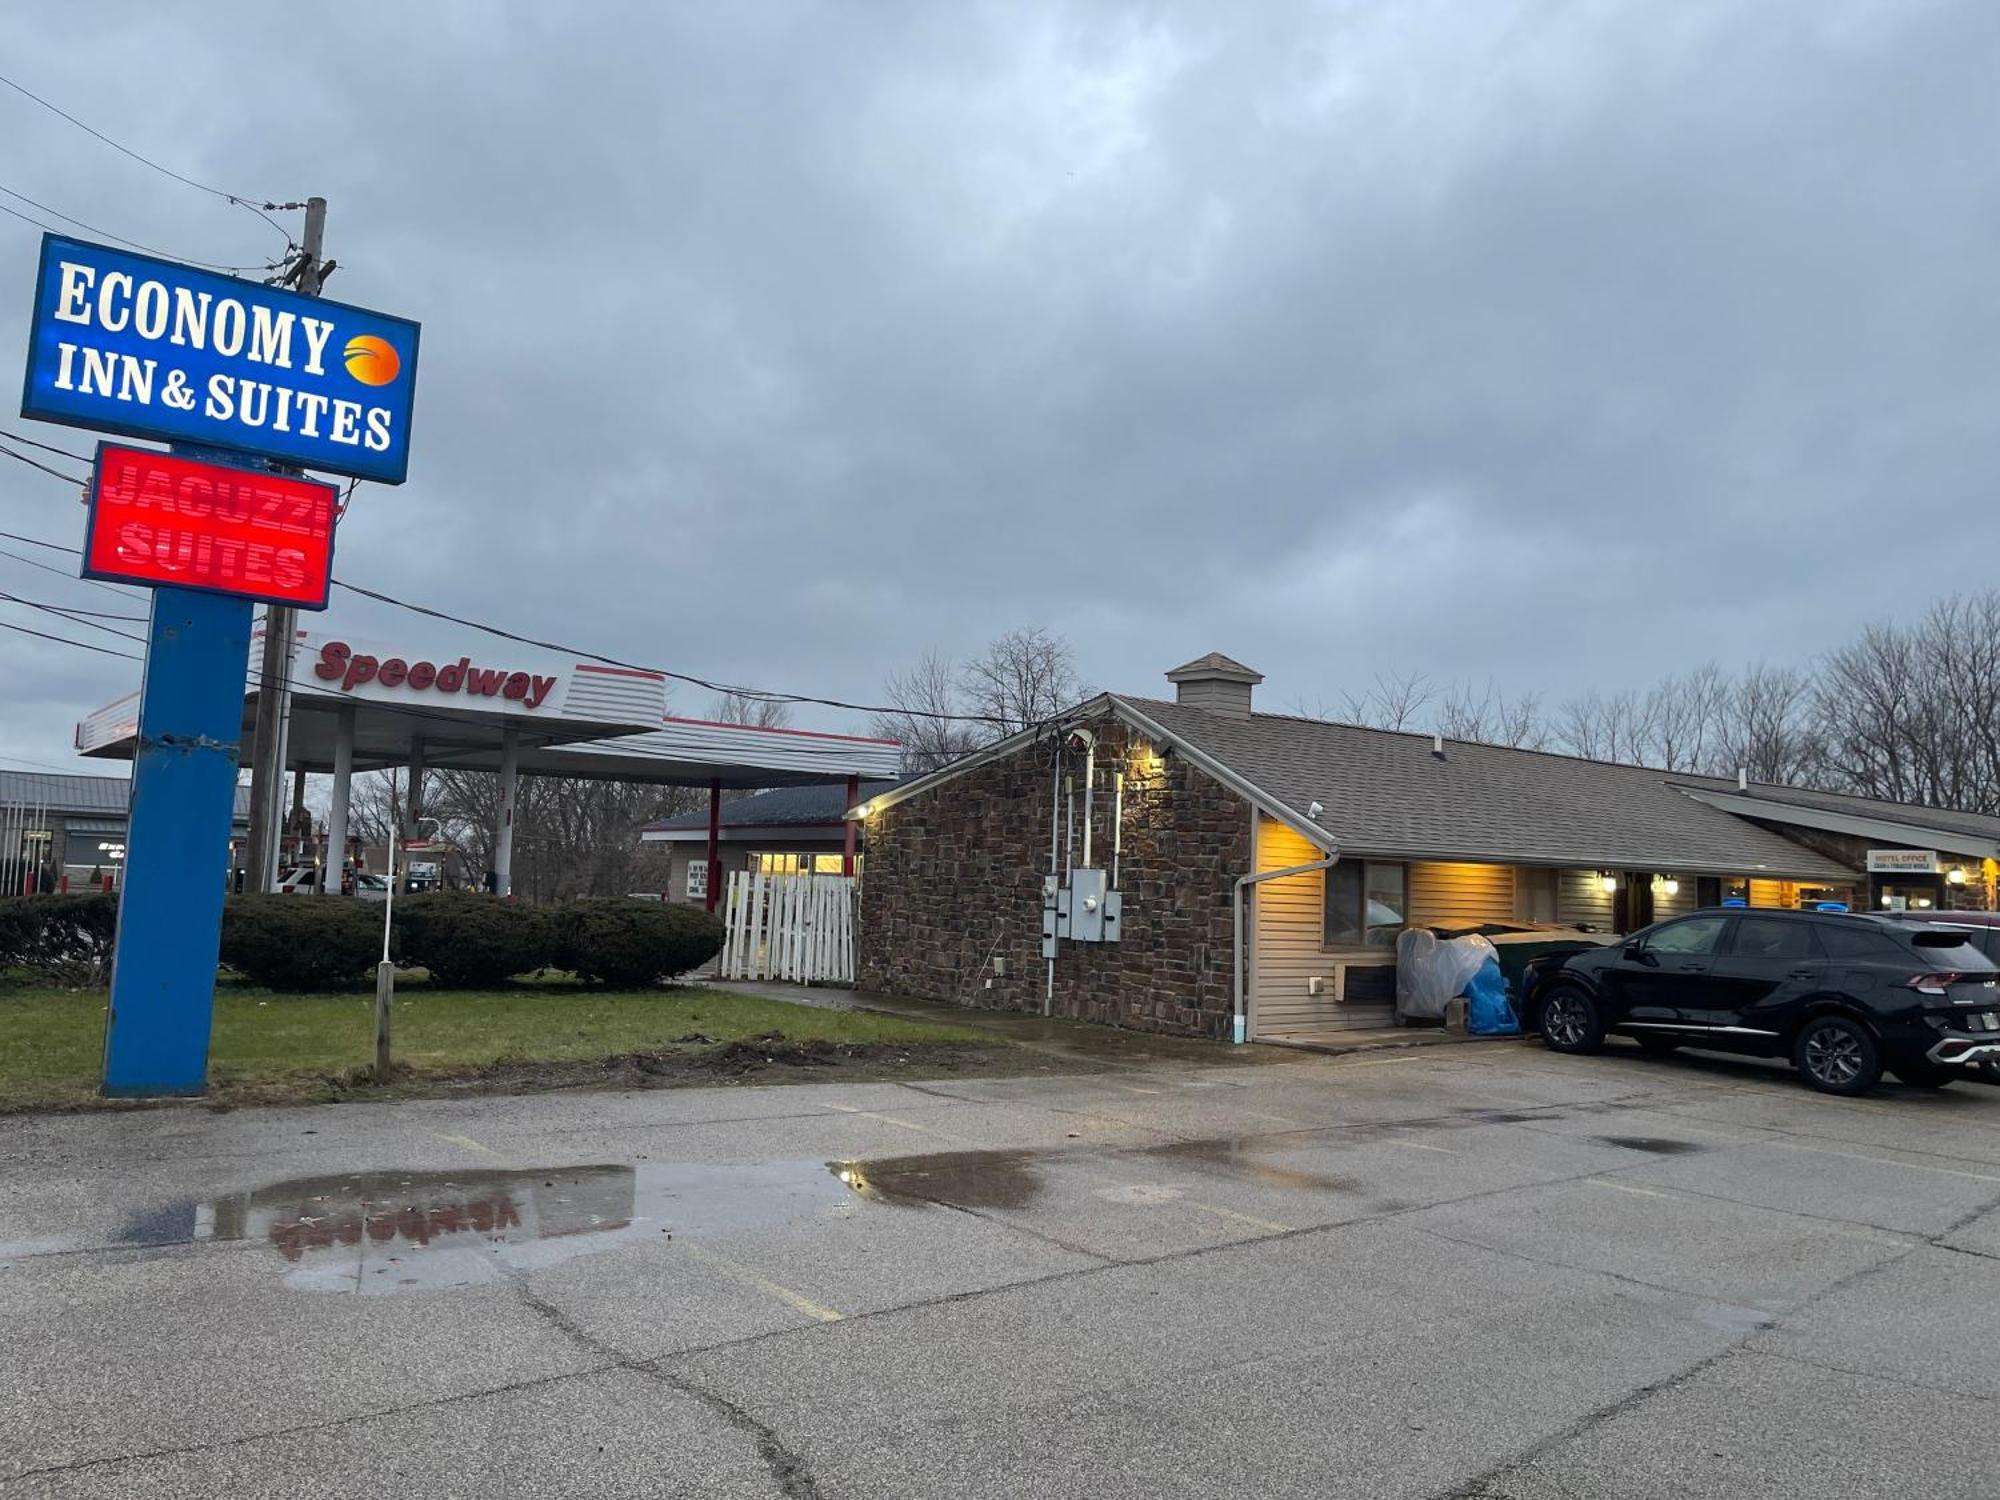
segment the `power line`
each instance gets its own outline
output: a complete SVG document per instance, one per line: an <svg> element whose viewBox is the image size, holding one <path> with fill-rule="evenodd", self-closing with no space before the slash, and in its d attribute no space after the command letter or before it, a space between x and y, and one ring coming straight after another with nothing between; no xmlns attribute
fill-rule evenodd
<svg viewBox="0 0 2000 1500"><path fill-rule="evenodd" d="M0 629L5 629L36 638L93 652L138 662L144 659L134 654L50 634L6 621L0 619Z"/></svg>
<svg viewBox="0 0 2000 1500"><path fill-rule="evenodd" d="M0 74L1 83L122 154L176 181L241 207L262 219L286 239L288 251L297 248L291 234L265 211L304 207L302 204L288 204L262 200L255 196L236 194L178 173L113 139L10 78Z"/></svg>
<svg viewBox="0 0 2000 1500"><path fill-rule="evenodd" d="M975 723L990 726L1005 722L991 715L955 713L855 702L814 695L789 693L723 683L690 674L637 663L570 645L527 636L495 625L407 601L393 595L335 578L333 584L347 591L409 611L511 641L625 669L652 673L713 692L757 701L830 707L852 712L945 722ZM0 531L0 536L74 555L82 555L79 549Z"/></svg>
<svg viewBox="0 0 2000 1500"><path fill-rule="evenodd" d="M26 455L0 444L0 453L18 460L46 474L64 481L87 487L89 483L88 479L64 473Z"/></svg>
<svg viewBox="0 0 2000 1500"><path fill-rule="evenodd" d="M814 695L783 692L717 682L694 675L636 663L573 646L523 635L494 625L406 601L335 577L331 582L348 591L419 614L523 644L622 668L652 673L718 693L757 701L832 707L848 711L940 721L977 723L990 726L1005 722L991 715L954 713L859 703Z"/></svg>
<svg viewBox="0 0 2000 1500"><path fill-rule="evenodd" d="M67 607L34 601L0 591L0 599L76 618L81 622L92 620L111 620L132 623L147 623L150 617L142 615L129 615Z"/></svg>
<svg viewBox="0 0 2000 1500"><path fill-rule="evenodd" d="M123 585L116 585L95 579L81 578L74 573L6 549L0 549L0 557L5 557L69 581L84 583L122 598L133 598L133 592ZM61 551L74 551L74 549L56 548ZM40 543L37 545L50 546L54 544ZM12 533L0 533L0 536L8 536Z"/></svg>
<svg viewBox="0 0 2000 1500"><path fill-rule="evenodd" d="M183 263L226 273L275 269L273 262L254 265L229 265L177 255L108 231L76 218L0 183L0 192L67 223L90 233L140 251Z"/></svg>
<svg viewBox="0 0 2000 1500"><path fill-rule="evenodd" d="M19 443L81 462L92 464L95 460L91 456L45 443L4 429L0 429L0 436L11 442Z"/></svg>

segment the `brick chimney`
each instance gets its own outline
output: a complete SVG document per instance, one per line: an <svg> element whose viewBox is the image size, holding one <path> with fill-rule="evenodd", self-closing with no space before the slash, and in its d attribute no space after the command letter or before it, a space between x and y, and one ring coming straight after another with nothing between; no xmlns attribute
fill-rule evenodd
<svg viewBox="0 0 2000 1500"><path fill-rule="evenodd" d="M1176 685L1176 702L1221 717L1246 720L1252 716L1252 693L1255 686L1263 681L1263 675L1220 653L1212 652L1166 673L1168 680Z"/></svg>

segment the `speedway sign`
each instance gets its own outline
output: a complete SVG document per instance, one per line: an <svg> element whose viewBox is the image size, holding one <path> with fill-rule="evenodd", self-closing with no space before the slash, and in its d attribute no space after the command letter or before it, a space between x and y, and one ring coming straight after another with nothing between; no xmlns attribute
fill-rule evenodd
<svg viewBox="0 0 2000 1500"><path fill-rule="evenodd" d="M277 462L389 483L406 479L420 327L409 320L53 234L43 236L22 406L22 416L114 433L239 451Z"/></svg>

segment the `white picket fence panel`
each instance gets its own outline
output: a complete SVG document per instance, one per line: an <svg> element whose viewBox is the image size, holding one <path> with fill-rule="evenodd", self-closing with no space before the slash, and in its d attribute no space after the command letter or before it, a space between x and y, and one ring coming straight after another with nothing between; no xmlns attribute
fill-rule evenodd
<svg viewBox="0 0 2000 1500"><path fill-rule="evenodd" d="M720 971L722 978L786 980L791 982L852 984L854 977L853 921L856 881L839 875L769 875L762 872L734 871L729 876L724 914L726 936Z"/></svg>

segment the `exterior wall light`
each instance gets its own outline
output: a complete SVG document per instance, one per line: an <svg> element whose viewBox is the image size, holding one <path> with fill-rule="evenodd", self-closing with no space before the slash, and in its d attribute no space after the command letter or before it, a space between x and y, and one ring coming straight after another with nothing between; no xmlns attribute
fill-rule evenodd
<svg viewBox="0 0 2000 1500"><path fill-rule="evenodd" d="M1600 875L1600 883L1603 893L1607 895L1615 894L1619 887L1619 879L1615 874L1603 871Z"/></svg>
<svg viewBox="0 0 2000 1500"><path fill-rule="evenodd" d="M1963 885L1967 882L1968 876L1966 870L1962 867L1953 867L1947 872L1946 879L1951 885Z"/></svg>
<svg viewBox="0 0 2000 1500"><path fill-rule="evenodd" d="M873 814L874 810L872 802L864 802L858 806L856 810L860 817L865 820Z"/></svg>
<svg viewBox="0 0 2000 1500"><path fill-rule="evenodd" d="M1676 878L1669 877L1662 880L1661 889L1667 896L1678 896L1680 889L1680 883Z"/></svg>

